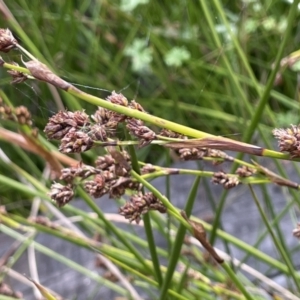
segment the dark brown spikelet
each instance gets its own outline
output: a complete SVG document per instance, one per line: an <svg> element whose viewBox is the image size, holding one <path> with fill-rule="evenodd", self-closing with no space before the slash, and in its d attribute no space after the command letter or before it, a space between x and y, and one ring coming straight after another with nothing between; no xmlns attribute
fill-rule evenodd
<svg viewBox="0 0 300 300"><path fill-rule="evenodd" d="M107 132L104 126L103 125L95 124L90 127L89 136L95 141L107 141Z"/></svg>
<svg viewBox="0 0 300 300"><path fill-rule="evenodd" d="M122 215L131 222L134 221L138 224L139 223L141 219L141 215L145 214L149 211L152 210L156 210L160 212L161 213L166 213L167 209L157 197L156 197L151 193L150 192L143 194L140 191L139 193L132 196L131 195L130 201L126 202L125 206L120 207L119 212Z"/></svg>
<svg viewBox="0 0 300 300"><path fill-rule="evenodd" d="M107 128L116 129L119 123L124 122L127 118L127 116L113 111L108 111L107 113L108 117L108 121L106 124L106 126ZM126 97L121 94L119 94L114 91L113 91L111 95L106 98L107 100L108 101L114 104L115 104L127 107L128 105L128 101Z"/></svg>
<svg viewBox="0 0 300 300"><path fill-rule="evenodd" d="M119 94L114 91L111 94L111 95L106 98L107 100L108 101L114 104L115 104L127 107L128 105L128 101L126 97L122 94Z"/></svg>
<svg viewBox="0 0 300 300"><path fill-rule="evenodd" d="M85 190L92 196L96 198L101 197L109 192L109 187L106 183L106 177L101 174L97 174L94 178L93 180L85 181L84 186Z"/></svg>
<svg viewBox="0 0 300 300"><path fill-rule="evenodd" d="M275 138L279 139L279 147L281 152L289 152L292 158L300 157L300 125L296 126L295 125L291 125L291 127L286 129L275 129L272 131Z"/></svg>
<svg viewBox="0 0 300 300"><path fill-rule="evenodd" d="M208 152L208 149L206 148L182 148L178 150L178 152L180 156L180 158L186 161L189 160L199 160L203 159L204 156L207 156Z"/></svg>
<svg viewBox="0 0 300 300"><path fill-rule="evenodd" d="M18 84L23 82L27 80L28 79L28 75L25 74L19 71L15 70L8 70L7 72L12 76L12 80L11 83L14 84ZM17 66L18 66L18 64L14 62L10 63Z"/></svg>
<svg viewBox="0 0 300 300"><path fill-rule="evenodd" d="M100 107L98 107L98 108L94 114L91 117L94 121L95 122L100 125L104 125L109 121L110 115L110 111L104 108Z"/></svg>
<svg viewBox="0 0 300 300"><path fill-rule="evenodd" d="M156 133L146 126L144 126L144 122L138 119L130 118L126 119L127 124L126 126L130 133L132 135L138 138L140 142L139 145L140 148L145 146L152 142L156 137Z"/></svg>
<svg viewBox="0 0 300 300"><path fill-rule="evenodd" d="M125 176L125 174L127 174L130 169L130 157L126 151L119 152L117 151L111 151L111 153L103 156L99 156L96 160L95 164L97 169L99 169L103 171L108 171L120 176ZM121 168L126 170L117 170L120 172L116 172L116 164L117 165L121 167Z"/></svg>
<svg viewBox="0 0 300 300"><path fill-rule="evenodd" d="M111 170L110 167L112 167L115 163L115 161L113 157L109 154L103 156L99 156L96 160L95 164L97 169L103 170Z"/></svg>
<svg viewBox="0 0 300 300"><path fill-rule="evenodd" d="M76 129L72 128L61 140L61 144L59 148L59 151L63 153L81 153L87 151L93 147L94 143L90 136L86 133L81 131L73 131Z"/></svg>
<svg viewBox="0 0 300 300"><path fill-rule="evenodd" d="M110 182L109 193L110 198L117 199L118 199L123 195L125 194L126 189L134 190L138 191L141 190L142 185L138 182L132 181L132 179L127 177L119 177L119 178L114 180Z"/></svg>
<svg viewBox="0 0 300 300"><path fill-rule="evenodd" d="M256 173L256 170L253 168L251 168L247 166L242 166L237 169L235 173L241 177L247 177L251 176Z"/></svg>
<svg viewBox="0 0 300 300"><path fill-rule="evenodd" d="M26 125L24 124L31 126L32 124L32 118L30 113L26 106L20 106L15 108L15 113L18 123L22 125Z"/></svg>
<svg viewBox="0 0 300 300"><path fill-rule="evenodd" d="M156 168L151 164L147 164L143 166L141 170L142 175L143 174L147 174L155 172L157 169L158 168Z"/></svg>
<svg viewBox="0 0 300 300"><path fill-rule="evenodd" d="M213 173L212 182L216 184L221 184L226 189L230 189L237 186L239 183L238 177L236 176L229 175L225 173L222 171Z"/></svg>
<svg viewBox="0 0 300 300"><path fill-rule="evenodd" d="M51 139L60 140L73 128L78 129L80 128L89 126L90 122L88 115L83 112L79 111L73 112L75 113L68 111L60 111L49 119L49 121L46 126L44 130L45 133L48 139Z"/></svg>
<svg viewBox="0 0 300 300"><path fill-rule="evenodd" d="M58 207L61 207L65 205L71 201L73 199L74 193L72 185L69 185L65 186L59 183L53 183L50 189L49 195L52 200L56 203Z"/></svg>
<svg viewBox="0 0 300 300"><path fill-rule="evenodd" d="M182 139L187 139L187 137L183 135L173 131L166 129L162 129L159 134L159 135L171 138Z"/></svg>
<svg viewBox="0 0 300 300"><path fill-rule="evenodd" d="M8 29L6 29L0 28L0 51L7 53L8 52L12 49L15 48L16 44L18 44L17 40L14 38L10 30Z"/></svg>
<svg viewBox="0 0 300 300"><path fill-rule="evenodd" d="M60 180L63 180L69 183L73 182L76 177L78 177L82 179L85 179L89 177L100 173L101 171L91 166L85 165L84 165L81 163L77 164L79 165L73 167L61 169L61 175Z"/></svg>
<svg viewBox="0 0 300 300"><path fill-rule="evenodd" d="M5 119L11 120L15 122L17 122L22 125L26 125L31 126L32 124L32 118L30 113L28 109L24 106L20 106L13 108L6 105L1 102L0 103L0 116L4 118Z"/></svg>
<svg viewBox="0 0 300 300"><path fill-rule="evenodd" d="M134 100L132 100L129 105L130 108L133 109L143 112L146 112L144 109L139 103Z"/></svg>

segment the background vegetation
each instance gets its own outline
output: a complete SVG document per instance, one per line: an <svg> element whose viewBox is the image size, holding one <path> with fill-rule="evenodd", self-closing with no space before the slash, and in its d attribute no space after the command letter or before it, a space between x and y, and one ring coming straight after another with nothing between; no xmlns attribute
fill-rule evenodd
<svg viewBox="0 0 300 300"><path fill-rule="evenodd" d="M41 61L45 63L61 77L88 93L105 99L113 90L121 92L128 98L137 100L150 114L215 135L226 136L272 149L274 145L271 129L299 123L299 88L297 79L299 32L297 1L262 1L257 0L231 1L155 1L127 1L57 0L37 1L16 0L12 1L0 1L0 28L10 28L20 44ZM1 149L15 165L0 159L0 173L11 181L0 180L0 200L15 217L14 222L23 225L31 209L33 196L45 197L52 180L43 179L44 159L37 155L24 151L12 143L0 141ZM253 285L244 278L239 282L229 266L221 270L206 262L204 267L196 266L196 270L208 277L200 283L191 282L192 291L185 287L186 272L175 274L165 287L154 262L151 270L154 280L148 282L141 274L136 274L141 287L150 292L157 289L157 297L162 299L166 286L176 293L168 296L180 299L216 299L213 297L226 297L255 299L256 295L243 290L243 284ZM0 73L1 97L15 106L24 105L30 110L34 124L42 132L49 118L59 110L66 108L71 111L84 109L89 115L95 111L95 106L64 92L55 90L43 82L27 81L21 85L10 85L11 78L2 67ZM162 161L171 163L172 157L162 147L152 145L138 151L138 160L155 164ZM277 268L295 281L291 292L299 296L298 276L289 258L290 265L283 259L270 262L270 268ZM131 268L125 271L134 275L134 260L139 271L145 269L137 257L131 258L131 264L121 258L125 253L115 253L111 260L124 270L127 262ZM87 236L98 230L105 234L101 228L108 228L110 223L100 218L96 221L86 215L82 216L92 224L91 229L81 228ZM7 62L20 60L20 50L13 50L1 56ZM80 159L87 163L92 163L99 154L97 150L84 153ZM1 126L16 132L19 127L6 120L1 120ZM78 237L72 241L80 247L92 247ZM116 285L109 286L118 293L128 296L126 290ZM133 251L122 242L116 245L124 251ZM280 72L272 71L278 62L285 57L286 61L281 61ZM280 163L275 161L278 173L285 175ZM291 249L284 248L277 251L290 255ZM46 230L36 225L26 224L38 231ZM179 225L173 221L168 226L177 230ZM221 236L227 243L233 242L232 237ZM76 215L80 213L70 209L66 215ZM157 216L153 221L158 228L161 221ZM231 290L228 278L238 287ZM215 233L220 224L215 222L212 229ZM221 283L225 286L220 292L216 283ZM114 236L107 239L116 247ZM290 198L297 203L297 196L295 192ZM40 187L36 181L44 181L46 186ZM178 291L175 287L174 282L182 283ZM191 202L196 191L191 190L190 197ZM225 202L227 195L223 193L221 203ZM34 186L34 192L30 192L29 183ZM173 256L179 258L179 252L173 251ZM248 249L250 254L254 256L255 249ZM64 238L59 234L50 230L51 234ZM51 217L50 213L44 207L44 213ZM25 62L29 58L23 54L22 58ZM223 214L221 205L217 215ZM289 206L286 211L298 208ZM274 216L266 223L271 225ZM25 181L20 183L20 173ZM256 254L260 259L264 259L262 254ZM167 256L166 252L159 252L163 256ZM178 246L172 243L174 249Z"/></svg>

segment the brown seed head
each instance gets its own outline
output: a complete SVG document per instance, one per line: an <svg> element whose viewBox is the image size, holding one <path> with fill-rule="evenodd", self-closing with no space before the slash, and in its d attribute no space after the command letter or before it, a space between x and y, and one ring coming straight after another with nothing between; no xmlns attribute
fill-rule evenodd
<svg viewBox="0 0 300 300"><path fill-rule="evenodd" d="M281 152L289 152L292 158L300 157L300 125L296 126L295 125L291 125L291 127L286 129L275 129L273 130L273 134L279 141L279 147Z"/></svg>
<svg viewBox="0 0 300 300"><path fill-rule="evenodd" d="M134 100L132 100L129 105L130 108L133 109L138 110L142 112L145 112L144 108L138 103Z"/></svg>
<svg viewBox="0 0 300 300"><path fill-rule="evenodd" d="M144 174L152 173L156 171L156 168L151 164L146 164L146 166L145 164L141 170L141 173Z"/></svg>
<svg viewBox="0 0 300 300"><path fill-rule="evenodd" d="M222 184L225 189L229 189L234 187L238 185L239 183L238 177L236 176L230 176L222 171L214 173L214 174L212 178L212 182L216 184Z"/></svg>
<svg viewBox="0 0 300 300"><path fill-rule="evenodd" d="M189 160L199 160L201 159L208 154L208 149L206 148L182 148L178 150L178 152L180 156L180 158L186 161Z"/></svg>
<svg viewBox="0 0 300 300"><path fill-rule="evenodd" d="M107 133L105 127L102 125L95 124L90 127L89 136L93 139L91 140L98 141L107 141Z"/></svg>
<svg viewBox="0 0 300 300"><path fill-rule="evenodd" d="M113 91L111 95L107 97L107 100L112 103L115 104L128 107L128 101L126 97L121 94L119 94L114 91Z"/></svg>
<svg viewBox="0 0 300 300"><path fill-rule="evenodd" d="M132 118L128 118L127 120L127 124L126 126L130 133L131 134L135 136L140 140L139 147L143 147L147 145L153 141L156 137L156 136L155 132L151 130L151 129L144 125L143 121L136 119Z"/></svg>
<svg viewBox="0 0 300 300"><path fill-rule="evenodd" d="M125 206L120 207L119 212L122 215L131 222L134 221L138 224L140 222L142 214L146 214L149 210L156 210L164 214L167 210L165 206L151 193L147 193L143 194L140 191L139 193L132 196L131 195L130 201L126 202Z"/></svg>
<svg viewBox="0 0 300 300"><path fill-rule="evenodd" d="M242 166L237 169L235 173L239 176L242 177L247 177L252 176L255 172L256 174L256 170L247 166Z"/></svg>
<svg viewBox="0 0 300 300"><path fill-rule="evenodd" d="M93 141L87 133L80 131L74 131L77 129L73 128L68 131L68 132L61 140L61 144L59 148L59 151L63 153L81 153L87 151L92 148L92 147L94 143Z"/></svg>
<svg viewBox="0 0 300 300"><path fill-rule="evenodd" d="M16 84L21 83L28 79L28 76L25 74L19 71L15 70L8 70L7 72L11 75L13 80L11 82L12 84ZM14 62L10 63L17 66L18 66L18 64Z"/></svg>
<svg viewBox="0 0 300 300"><path fill-rule="evenodd" d="M16 44L18 44L17 40L14 38L10 30L8 29L6 29L0 28L0 51L7 53L8 52L16 46Z"/></svg>
<svg viewBox="0 0 300 300"><path fill-rule="evenodd" d="M93 180L85 181L84 186L85 190L91 195L96 198L100 197L109 192L109 188L107 184L106 185L106 180L104 176L101 174L97 174L94 178Z"/></svg>
<svg viewBox="0 0 300 300"><path fill-rule="evenodd" d="M61 170L61 173L60 180L63 180L69 183L72 183L74 179L78 177L81 179L85 179L93 175L98 174L101 172L101 171L91 166L85 165L84 166L81 162L77 165L69 168L65 168Z"/></svg>
<svg viewBox="0 0 300 300"><path fill-rule="evenodd" d="M74 196L73 187L70 185L65 186L59 183L53 183L50 189L49 195L54 202L56 202L57 206L61 207L65 205L72 200L73 196Z"/></svg>
<svg viewBox="0 0 300 300"><path fill-rule="evenodd" d="M98 107L97 111L90 117L97 123L101 125L103 125L105 124L109 121L110 117L110 111L104 108L100 107Z"/></svg>
<svg viewBox="0 0 300 300"><path fill-rule="evenodd" d="M166 129L162 129L159 134L159 135L172 138L183 139L187 139L187 137L176 132Z"/></svg>
<svg viewBox="0 0 300 300"><path fill-rule="evenodd" d="M26 124L30 126L32 125L31 115L28 109L24 106L20 106L15 108L15 114L17 118L19 124L24 125Z"/></svg>
<svg viewBox="0 0 300 300"><path fill-rule="evenodd" d="M72 128L78 129L84 127L88 127L90 123L88 115L81 111L72 112L68 111L60 111L49 119L49 121L46 126L44 130L45 133L48 139L54 139L59 140L63 138Z"/></svg>

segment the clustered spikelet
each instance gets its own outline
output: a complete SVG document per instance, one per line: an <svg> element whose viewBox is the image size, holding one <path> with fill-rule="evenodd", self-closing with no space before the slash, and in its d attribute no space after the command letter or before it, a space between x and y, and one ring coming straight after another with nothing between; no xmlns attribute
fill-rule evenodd
<svg viewBox="0 0 300 300"><path fill-rule="evenodd" d="M31 115L29 111L25 106L11 107L7 105L5 105L2 101L2 99L0 99L0 116L4 119L13 121L18 123L21 125L25 125L32 126L32 119Z"/></svg>
<svg viewBox="0 0 300 300"><path fill-rule="evenodd" d="M59 183L54 182L56 183L52 184L49 194L49 195L53 201L57 204L58 207L61 207L65 205L71 201L73 199L74 193L72 185L69 184L65 186Z"/></svg>
<svg viewBox="0 0 300 300"><path fill-rule="evenodd" d="M62 169L60 180L63 180L68 184L65 186L59 183L54 183L51 188L50 196L60 207L66 204L75 196L73 191L77 184L76 179L79 179L87 192L93 197L97 198L107 194L112 198L119 198L124 194L126 189L136 190L139 191L141 187L139 183L132 180L130 176L130 156L124 151L115 156L122 157L123 161L119 161L114 158L112 154L106 154L108 155L98 157L95 163L95 167L83 165L81 162L76 166L68 168Z"/></svg>
<svg viewBox="0 0 300 300"><path fill-rule="evenodd" d="M96 112L89 117L85 112L81 111L74 112L66 111L61 111L50 118L48 123L45 128L44 131L48 139L61 140L59 151L66 153L78 153L86 151L97 145L101 146L114 145L118 144L116 140L111 139L115 138L117 126L121 123L125 123L129 133L137 139L139 148L144 147L160 137L164 137L172 139L183 140L187 140L186 136L177 133L166 129L161 130L157 135L153 130L146 126L142 120L126 116L122 114L99 107ZM186 160L198 160L206 157L215 158L214 164L222 163L224 160L230 161L234 160L223 151L206 148L187 148L183 147L177 151L181 159ZM130 101L122 95L112 91L111 95L107 97L107 101L112 103L143 112L145 112L144 108L134 100Z"/></svg>
<svg viewBox="0 0 300 300"><path fill-rule="evenodd" d="M141 192L132 196L131 195L130 201L125 204L124 206L119 209L119 213L122 215L131 222L134 221L137 223L139 223L141 219L141 215L145 214L149 211L152 210L156 210L160 212L160 213L164 213L167 211L166 207L162 204L160 200L158 200L152 193L148 193L142 194Z"/></svg>
<svg viewBox="0 0 300 300"><path fill-rule="evenodd" d="M8 29L4 29L0 28L0 51L7 53L8 52L15 47L18 43L16 39L13 36L10 30Z"/></svg>
<svg viewBox="0 0 300 300"><path fill-rule="evenodd" d="M86 151L92 148L94 142L90 136L86 133L82 131L76 131L76 129L75 128L71 128L65 136L61 139L61 143L59 149L62 153L81 153Z"/></svg>
<svg viewBox="0 0 300 300"><path fill-rule="evenodd" d="M187 137L176 132L166 129L162 129L159 134L161 136L177 139L187 139Z"/></svg>
<svg viewBox="0 0 300 300"><path fill-rule="evenodd" d="M141 170L142 175L143 174L147 174L152 173L156 171L156 168L151 164L147 164L143 166Z"/></svg>
<svg viewBox="0 0 300 300"><path fill-rule="evenodd" d="M66 185L58 183L53 184L49 194L59 207L66 205L73 198L77 185L81 184L87 193L96 198L106 195L114 199L120 198L127 190L131 190L132 195L129 202L120 208L120 214L130 221L139 222L142 215L151 210L156 210L162 213L167 211L160 201L151 193L142 194L141 189L141 184L130 177L131 161L128 153L112 147L120 145L116 137L118 125L124 123L130 134L136 138L139 147L143 147L160 138L168 139L187 140L186 136L164 129L157 134L140 120L100 107L90 117L83 111L72 112L68 111L61 111L51 117L44 130L47 138L60 141L59 151L63 153L82 153L96 146L103 146L108 148L108 154L97 157L94 166L87 166L82 163L62 170L60 180L66 181ZM184 160L210 158L216 163L234 160L223 151L206 148L183 148L178 150L180 157ZM142 106L134 100L129 101L121 94L113 92L106 98L109 102L135 110L145 112ZM232 177L220 172L215 174L213 182L221 184L226 188L234 187L239 183L236 176ZM146 164L141 171L144 174L156 171L155 167ZM163 169L167 174L178 174L178 169Z"/></svg>
<svg viewBox="0 0 300 300"><path fill-rule="evenodd" d="M181 159L186 160L199 160L201 159L208 154L208 149L206 148L182 148L178 150L179 155Z"/></svg>
<svg viewBox="0 0 300 300"><path fill-rule="evenodd" d="M291 127L286 129L275 129L273 130L273 134L279 141L279 147L281 152L287 152L292 156L290 157L295 158L300 157L300 125L296 126L297 125L291 125Z"/></svg>
<svg viewBox="0 0 300 300"><path fill-rule="evenodd" d="M239 176L242 177L247 177L252 176L255 172L256 174L256 170L247 166L242 166L237 169L235 173Z"/></svg>
<svg viewBox="0 0 300 300"><path fill-rule="evenodd" d="M18 84L23 82L27 80L28 79L28 75L25 74L19 71L15 70L8 70L7 72L12 76L12 80L11 83L14 84ZM14 62L10 63L17 66L18 66L18 64Z"/></svg>
<svg viewBox="0 0 300 300"><path fill-rule="evenodd" d="M64 138L70 130L76 131L74 132L79 131L86 126L90 124L89 118L87 114L83 112L78 111L74 112L66 111L61 111L56 114L50 118L44 130L45 133L48 139L60 140Z"/></svg>
<svg viewBox="0 0 300 300"><path fill-rule="evenodd" d="M299 239L300 239L300 223L298 223L297 226L293 231L293 236L294 236Z"/></svg>
<svg viewBox="0 0 300 300"><path fill-rule="evenodd" d="M48 123L45 128L44 131L48 139L60 140L61 144L58 150L64 153L78 153L86 151L92 148L98 142L104 142L109 140L109 145L114 143L109 139L113 137L119 124L125 122L130 134L138 138L140 147L146 146L149 143L156 138L156 134L150 129L144 125L143 121L125 116L125 115L99 107L96 112L89 117L85 112L79 112L61 111L50 118ZM108 102L144 112L144 110L140 104L133 100L129 103L126 97L113 91L111 95L106 98Z"/></svg>
<svg viewBox="0 0 300 300"><path fill-rule="evenodd" d="M61 170L61 175L60 179L65 181L66 182L71 183L76 179L74 178L78 177L82 179L85 179L93 175L99 174L102 171L97 169L91 166L84 165L81 163L80 162L77 166L68 168L65 168Z"/></svg>
<svg viewBox="0 0 300 300"><path fill-rule="evenodd" d="M226 189L230 189L237 186L239 184L239 180L237 176L226 174L225 172L221 171L214 173L214 174L212 178L212 182L216 184L221 184Z"/></svg>
<svg viewBox="0 0 300 300"><path fill-rule="evenodd" d="M150 210L156 210L162 213L166 212L166 209L160 201L151 193L141 194L141 185L139 182L133 181L130 175L130 158L127 152L123 151L116 154L106 154L108 155L98 157L95 163L95 167L90 166L86 166L81 163L76 166L70 168L66 168L62 170L60 179L68 183L65 186L59 183L54 183L51 187L49 194L52 200L60 207L64 206L72 200L76 186L76 179L80 179L86 192L96 198L101 197L106 194L115 199L120 198L125 192L127 188L138 193L132 195L130 201L120 208L120 214L124 215L130 222L134 221L139 222L142 215L146 213Z"/></svg>
<svg viewBox="0 0 300 300"><path fill-rule="evenodd" d="M185 147L178 149L178 153L181 159L186 161L189 160L201 160L205 157L210 158L214 158L217 160L214 160L214 164L219 164L223 162L224 161L233 161L234 159L230 156L229 156L224 152L220 150L213 149L207 148L183 148Z"/></svg>
<svg viewBox="0 0 300 300"><path fill-rule="evenodd" d="M130 133L132 135L138 138L140 142L139 143L139 147L141 148L147 145L153 141L156 137L156 133L146 126L144 126L144 122L140 120L132 118L130 118L126 120L127 124L126 126Z"/></svg>

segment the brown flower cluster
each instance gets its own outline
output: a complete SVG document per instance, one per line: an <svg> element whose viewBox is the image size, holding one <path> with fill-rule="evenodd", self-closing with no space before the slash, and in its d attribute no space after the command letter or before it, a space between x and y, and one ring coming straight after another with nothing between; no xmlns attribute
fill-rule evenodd
<svg viewBox="0 0 300 300"><path fill-rule="evenodd" d="M247 166L242 166L238 168L235 173L239 176L242 177L249 177L255 174L256 173L256 169L251 168Z"/></svg>
<svg viewBox="0 0 300 300"><path fill-rule="evenodd" d="M58 207L62 207L68 203L72 200L74 195L73 186L69 184L65 186L59 183L54 182L56 183L52 184L50 190L49 195L52 200L56 203Z"/></svg>
<svg viewBox="0 0 300 300"><path fill-rule="evenodd" d="M0 51L7 53L8 52L15 47L18 43L16 39L13 36L10 30L8 29L6 29L0 28Z"/></svg>
<svg viewBox="0 0 300 300"><path fill-rule="evenodd" d="M59 150L64 153L80 153L90 149L99 142L108 142L101 145L112 145L115 143L108 139L114 137L117 128L120 123L126 122L126 126L131 134L139 139L139 146L141 147L150 143L156 136L154 132L150 129L140 120L134 118L130 118L122 114L99 107L97 111L90 117L83 111L78 111L74 112L68 111L61 111L50 118L48 123L45 128L44 131L48 139L60 140L61 142ZM113 92L111 95L107 97L107 101L115 104L120 105L144 112L142 106L133 100L129 103L124 95Z"/></svg>
<svg viewBox="0 0 300 300"><path fill-rule="evenodd" d="M293 236L299 239L300 239L300 223L298 223L297 226L293 231Z"/></svg>
<svg viewBox="0 0 300 300"><path fill-rule="evenodd" d="M178 149L178 152L180 156L180 158L186 161L189 160L201 160L205 157L210 158L216 159L212 162L215 164L219 164L225 161L233 161L234 159L230 156L229 156L224 152L220 150L213 149L207 148L198 148L194 147L196 148L184 148Z"/></svg>
<svg viewBox="0 0 300 300"><path fill-rule="evenodd" d="M4 119L13 121L18 123L21 125L25 125L32 126L32 118L30 113L26 107L25 106L11 107L7 105L4 104L1 98L0 99L0 116Z"/></svg>
<svg viewBox="0 0 300 300"><path fill-rule="evenodd" d="M60 179L68 183L64 185L55 182L51 187L49 194L52 200L60 207L64 206L72 200L76 186L78 181L82 182L85 190L88 193L92 196L97 198L107 194L112 198L116 199L121 197L127 189L138 192L136 194L132 195L129 202L120 208L120 214L131 221L139 222L142 215L146 213L150 210L156 210L162 213L166 212L166 209L160 201L151 193L141 194L141 184L133 180L130 175L130 157L126 151L116 153L112 152L104 156L99 156L95 163L95 167L90 166L86 166L81 163L74 167L63 169Z"/></svg>
<svg viewBox="0 0 300 300"><path fill-rule="evenodd" d="M226 189L230 189L237 186L239 183L239 181L238 176L230 175L222 171L221 171L214 173L212 178L212 182L216 184L221 184Z"/></svg>
<svg viewBox="0 0 300 300"><path fill-rule="evenodd" d="M11 83L14 84L18 84L23 82L27 80L28 79L28 75L25 74L19 71L15 70L8 70L7 72L12 76L12 80ZM17 66L18 66L18 64L14 62L13 62L10 64Z"/></svg>
<svg viewBox="0 0 300 300"><path fill-rule="evenodd" d="M74 153L83 152L89 150L93 145L93 141L87 132L90 128L90 121L89 117L86 113L78 111L74 112L66 111L60 111L55 115L50 118L44 130L46 136L50 139L60 140L61 144L59 150L64 153Z"/></svg>
<svg viewBox="0 0 300 300"><path fill-rule="evenodd" d="M281 152L289 152L292 158L300 157L300 125L296 126L295 125L291 125L291 127L286 129L274 129L273 132L274 137L278 139L279 141L279 147Z"/></svg>
<svg viewBox="0 0 300 300"><path fill-rule="evenodd" d="M131 195L130 201L125 204L124 206L119 209L119 213L122 215L131 222L134 221L138 224L139 223L141 219L141 215L145 214L151 210L156 210L160 212L161 213L166 213L167 209L152 193L147 193L143 194L141 192L132 196Z"/></svg>
<svg viewBox="0 0 300 300"><path fill-rule="evenodd" d="M83 183L84 189L92 196L97 198L109 193L110 198L120 198L125 193L126 189L136 190L140 191L141 185L137 182L132 180L130 176L130 156L124 151L117 154L108 154L104 156L99 156L95 163L95 167L83 165L81 162L76 166L68 168L62 169L60 180L67 182L67 185L63 185L59 183L55 183L51 186L50 195L51 199L55 201L59 207L63 206L72 200L76 186L78 182ZM117 150L111 150L112 153Z"/></svg>

